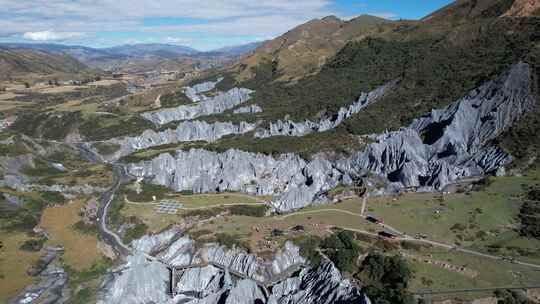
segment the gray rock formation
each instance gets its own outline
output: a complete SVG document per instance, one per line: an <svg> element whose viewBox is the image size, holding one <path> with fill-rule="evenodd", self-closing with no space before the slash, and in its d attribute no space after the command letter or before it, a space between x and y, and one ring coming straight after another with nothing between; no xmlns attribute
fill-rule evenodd
<svg viewBox="0 0 540 304"><path fill-rule="evenodd" d="M155 236L148 236L135 241L136 247L151 251L156 248L161 248L161 252L156 254L156 261L151 261L139 251L129 258L127 263L112 271L103 284L98 303L192 303L228 303L232 304L241 303L334 303L339 300L343 303L369 303L359 290L352 286L347 280L343 280L339 272L330 261L326 261L316 268L305 267L306 260L300 256L298 247L289 242L285 246L271 261L265 261L238 249L228 250L216 244L209 244L197 250L194 249L194 242L186 237L172 237L176 232L165 232ZM180 256L188 256L190 268L176 271L174 297L169 294L168 278L170 274L165 265L172 266L169 262ZM271 294L266 287L266 284L275 285ZM288 271L295 266L300 267L301 271Z"/></svg>
<svg viewBox="0 0 540 304"><path fill-rule="evenodd" d="M373 137L376 142L349 158L332 162L321 159L316 159L308 163L297 156L288 154L275 159L269 156L232 150L220 154L202 150L178 151L175 156L163 154L150 161L130 165L128 171L135 176L151 178L153 183L167 186L177 191L191 190L197 193L220 191L239 191L260 195L275 195L272 204L277 212L286 212L298 209L315 202L324 202L324 193L339 183L350 184L353 179L373 172L388 181L391 189L399 190L404 187L415 187L427 191L441 188L457 179L494 173L501 167L511 162L512 158L499 148L489 145L490 141L500 135L517 121L534 103L531 87L530 69L528 64L518 63L495 79L486 83L455 103L443 109L436 110L416 120L407 128Z"/></svg>
<svg viewBox="0 0 540 304"><path fill-rule="evenodd" d="M259 113L263 111L261 107L255 104L253 105L251 105L243 107L238 108L233 111L234 114L252 114Z"/></svg>
<svg viewBox="0 0 540 304"><path fill-rule="evenodd" d="M160 110L152 112L148 112L141 114L142 117L157 125L162 125L173 121L190 120L202 116L221 113L226 110L231 109L249 100L252 92L251 90L243 88L234 88L225 93L221 93L214 97L212 97L193 105L184 105L174 108Z"/></svg>
<svg viewBox="0 0 540 304"><path fill-rule="evenodd" d="M238 124L234 124L229 122L223 122L209 123L202 121L187 121L178 124L175 130L169 129L158 132L151 130L144 131L140 136L116 138L106 142L120 145L120 149L111 155L105 155L106 160L117 160L123 156L128 155L136 151L146 149L157 146L182 142L197 141L202 141L213 142L225 136L233 134L243 134L254 130L257 125L244 122Z"/></svg>
<svg viewBox="0 0 540 304"><path fill-rule="evenodd" d="M24 169L29 168L35 168L34 157L32 154L22 154L24 155L12 156L0 156L0 184L2 186L11 188L20 192L42 191L57 192L68 194L85 194L100 193L105 191L105 188L88 185L79 185L71 186L60 184L45 185L33 183L31 176L24 175ZM61 164L55 163L50 163L49 165L60 172L63 171L60 169L66 170Z"/></svg>
<svg viewBox="0 0 540 304"><path fill-rule="evenodd" d="M105 288L102 290L101 299L96 303L109 304L162 303L168 303L172 299L168 293L169 287L169 271L165 265L157 261L148 261L142 252L137 252L132 256L128 257L127 263L114 270L109 274L104 283Z"/></svg>
<svg viewBox="0 0 540 304"><path fill-rule="evenodd" d="M344 107L340 108L336 115L330 118L326 118L315 122L308 120L301 122L295 122L288 120L280 120L270 123L269 129L260 129L255 133L255 137L260 138L265 138L275 136L303 136L310 133L317 132L323 132L335 128L345 120L356 114L366 107L376 102L381 97L396 86L398 84L398 80L394 80L368 93L361 93L361 95L356 102L352 103L349 107Z"/></svg>
<svg viewBox="0 0 540 304"><path fill-rule="evenodd" d="M356 288L353 286L349 280L343 278L339 271L330 260L324 260L318 268L307 268L301 271L299 275L288 279L278 284L273 287L273 292L268 303L273 302L283 304L314 303L328 304L337 303L349 303L370 304L370 300Z"/></svg>
<svg viewBox="0 0 540 304"><path fill-rule="evenodd" d="M342 174L334 169L330 161L318 159L308 163L296 155L288 154L283 155L276 159L270 156L239 151L234 149L221 153L217 153L199 149L193 149L189 151L177 151L175 156L168 154L163 154L152 160L128 165L127 171L135 177L151 178L153 183L169 187L177 191L190 190L196 193L231 191L238 191L260 195L275 195L273 204L277 211L283 212L301 208L313 202L323 192L329 190L338 184Z"/></svg>
<svg viewBox="0 0 540 304"><path fill-rule="evenodd" d="M216 87L217 84L223 80L223 77L219 77L215 82L209 81L194 85L194 86L190 87L186 87L184 90L185 95L194 102L199 102L199 101L207 99L207 97L201 94L212 90Z"/></svg>
<svg viewBox="0 0 540 304"><path fill-rule="evenodd" d="M444 109L436 110L414 121L408 128L380 135L376 143L369 145L367 149L352 157L346 166L352 169L359 168L373 172L386 177L399 187L422 187L426 190L439 189L460 178L483 175L496 172L498 168L511 162L512 158L502 150L488 144L519 120L527 110L533 106L534 101L531 89L531 78L529 64L520 63L513 66L500 76L472 91L468 95Z"/></svg>
<svg viewBox="0 0 540 304"><path fill-rule="evenodd" d="M12 299L8 303L12 304L35 303L39 302L40 303L66 303L69 299L68 280L68 276L64 269L52 263L57 256L57 252L60 248L49 247L45 247L43 256L40 258L42 267L31 274L36 277L35 282L21 291Z"/></svg>

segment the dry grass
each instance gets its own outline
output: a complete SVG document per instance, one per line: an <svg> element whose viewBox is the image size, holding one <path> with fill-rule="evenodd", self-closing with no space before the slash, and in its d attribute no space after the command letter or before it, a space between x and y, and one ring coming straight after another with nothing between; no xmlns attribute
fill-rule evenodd
<svg viewBox="0 0 540 304"><path fill-rule="evenodd" d="M5 93L0 94L0 101L13 99L14 98L18 96L21 96L12 92L7 92Z"/></svg>
<svg viewBox="0 0 540 304"><path fill-rule="evenodd" d="M78 199L70 203L63 206L50 207L44 210L42 217L40 226L47 230L50 236L47 245L60 245L65 248L64 259L65 263L77 270L83 270L91 266L99 256L97 245L97 237L92 235L82 234L72 229L71 226L80 220L79 211L86 201L82 199Z"/></svg>
<svg viewBox="0 0 540 304"><path fill-rule="evenodd" d="M16 107L21 107L31 105L31 103L26 103L13 101L7 100L1 100L0 98L0 111L3 111L1 112L12 110L18 108Z"/></svg>
<svg viewBox="0 0 540 304"><path fill-rule="evenodd" d="M45 94L64 93L66 93L75 91L80 88L86 88L85 86L67 85L64 85L60 86L50 86L44 87L36 90L32 90L34 91Z"/></svg>
<svg viewBox="0 0 540 304"><path fill-rule="evenodd" d="M48 110L65 111L73 111L90 112L94 112L98 111L99 104L95 103L83 103L83 100L71 100L48 108Z"/></svg>
<svg viewBox="0 0 540 304"><path fill-rule="evenodd" d="M0 238L2 245L0 249L0 303L6 303L8 299L12 297L20 290L32 282L32 278L26 272L27 268L34 263L38 259L40 254L37 252L20 251L19 248L28 238L25 233L0 233Z"/></svg>
<svg viewBox="0 0 540 304"><path fill-rule="evenodd" d="M94 86L109 86L120 83L120 81L111 79L104 79L106 80L102 80L90 83L89 85Z"/></svg>

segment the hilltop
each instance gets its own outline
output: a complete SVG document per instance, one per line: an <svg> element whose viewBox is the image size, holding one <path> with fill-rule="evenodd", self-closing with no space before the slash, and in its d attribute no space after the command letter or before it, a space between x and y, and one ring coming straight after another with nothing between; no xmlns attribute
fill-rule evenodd
<svg viewBox="0 0 540 304"><path fill-rule="evenodd" d="M298 79L310 74L316 73L347 41L360 37L381 25L390 21L378 17L363 15L347 21L342 20L334 16L330 16L320 19L313 19L297 27L274 39L267 41L256 49L254 53L241 61L238 68L240 72L239 78L244 80L253 77L250 69L267 61L272 61L275 71L281 74L280 80L286 81Z"/></svg>

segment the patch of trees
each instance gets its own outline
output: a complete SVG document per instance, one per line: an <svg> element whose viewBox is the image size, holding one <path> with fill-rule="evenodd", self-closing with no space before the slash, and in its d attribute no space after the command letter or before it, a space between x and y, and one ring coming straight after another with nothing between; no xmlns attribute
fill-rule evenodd
<svg viewBox="0 0 540 304"><path fill-rule="evenodd" d="M37 239L33 239L27 240L20 246L20 250L27 251L36 252L40 251L43 247L44 243L46 242L46 238L41 238Z"/></svg>
<svg viewBox="0 0 540 304"><path fill-rule="evenodd" d="M165 94L163 94L160 99L161 105L161 106L166 108L169 107L174 107L182 105L192 104L192 101L181 91L183 90L180 90Z"/></svg>
<svg viewBox="0 0 540 304"><path fill-rule="evenodd" d="M352 273L356 270L356 262L361 251L360 246L356 243L354 233L350 231L340 231L325 238L320 245L321 249L340 270Z"/></svg>
<svg viewBox="0 0 540 304"><path fill-rule="evenodd" d="M520 209L518 217L521 223L520 234L524 236L537 238L540 239L540 189L534 188L529 191L526 196L527 200L523 204Z"/></svg>
<svg viewBox="0 0 540 304"><path fill-rule="evenodd" d="M142 237L143 236L147 233L149 227L139 219L135 217L132 216L127 219L128 222L133 225L130 229L127 230L124 236L124 241L129 244L132 241Z"/></svg>
<svg viewBox="0 0 540 304"><path fill-rule="evenodd" d="M256 217L263 217L265 216L268 209L267 206L263 205L252 206L244 205L239 205L235 206L230 206L228 209L232 216L233 215L245 216Z"/></svg>
<svg viewBox="0 0 540 304"><path fill-rule="evenodd" d="M21 232L32 232L33 228L37 226L40 220L43 209L47 206L47 202L41 198L27 198L19 198L21 204L16 206L8 203L4 200L0 199L0 229L7 232L12 232L16 231ZM0 196L2 199L1 193Z"/></svg>
<svg viewBox="0 0 540 304"><path fill-rule="evenodd" d="M363 290L374 304L411 304L415 302L411 294L407 291L409 282L412 277L412 272L405 261L399 256L388 256L378 253L370 253L363 261L359 271L355 276L358 279L363 283Z"/></svg>
<svg viewBox="0 0 540 304"><path fill-rule="evenodd" d="M216 234L216 242L224 246L229 249L236 248L243 249L249 252L249 245L244 241L242 241L238 235L233 235L225 233L220 233Z"/></svg>
<svg viewBox="0 0 540 304"><path fill-rule="evenodd" d="M513 290L495 290L494 295L497 299L497 304L530 304L534 303L534 302L528 299L524 293L519 291Z"/></svg>

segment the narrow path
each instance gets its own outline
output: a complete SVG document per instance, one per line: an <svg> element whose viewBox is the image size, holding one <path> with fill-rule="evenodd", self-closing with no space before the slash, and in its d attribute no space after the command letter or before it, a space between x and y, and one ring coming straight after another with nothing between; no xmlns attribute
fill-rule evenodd
<svg viewBox="0 0 540 304"><path fill-rule="evenodd" d="M114 232L108 229L107 224L107 219L109 206L113 202L116 192L120 186L123 179L125 175L125 170L122 166L118 165L114 165L113 171L113 175L114 181L111 187L107 191L103 193L99 199L100 203L97 216L97 221L99 221L98 230L100 235L103 240L117 250L121 255L125 256L131 254L131 248L124 244L121 238Z"/></svg>
<svg viewBox="0 0 540 304"><path fill-rule="evenodd" d="M258 201L254 201L256 202L248 203L229 203L212 205L200 207L179 207L176 209L183 210L203 210L216 208L220 207L239 206L251 206L255 205L258 206L263 205L267 205L267 203L266 202ZM128 204L142 206L155 206L161 204L160 202L136 202L130 201L125 195L124 197L124 201ZM183 203L179 202L177 203L181 204Z"/></svg>
<svg viewBox="0 0 540 304"><path fill-rule="evenodd" d="M451 294L461 293L476 292L480 292L500 290L516 290L531 289L535 289L540 288L540 285L523 285L521 286L505 286L485 288L479 288L459 289L449 290L431 291L425 290L427 291L420 291L412 292L413 295L428 295Z"/></svg>
<svg viewBox="0 0 540 304"><path fill-rule="evenodd" d="M284 220L290 217L301 215L318 213L331 212L335 212L342 213L346 214L363 218L363 217L360 213L356 213L346 210L338 209L334 208L330 208L328 209L324 209L305 211L301 211L288 214L276 217L274 218L277 220Z"/></svg>
<svg viewBox="0 0 540 304"><path fill-rule="evenodd" d="M365 212L367 205L367 197L368 195L366 190L366 194L363 195L362 201L361 216L365 216Z"/></svg>
<svg viewBox="0 0 540 304"><path fill-rule="evenodd" d="M486 258L503 261L509 259L504 257L488 254L473 250L462 248L442 242L426 239L418 239L410 236L387 224L380 223L379 226L399 236L396 240L403 241L409 241L428 244L437 247L445 248L450 251L454 251L476 256ZM365 219L366 216L346 210L331 208L329 209L325 209L306 211L301 211L284 215L274 219L279 220L284 220L292 216L328 212L337 212L359 217ZM332 227L364 234L372 236L379 237L379 234L371 232L364 230L337 225ZM516 260L509 260L511 263L532 268L539 269L540 271L540 265Z"/></svg>

